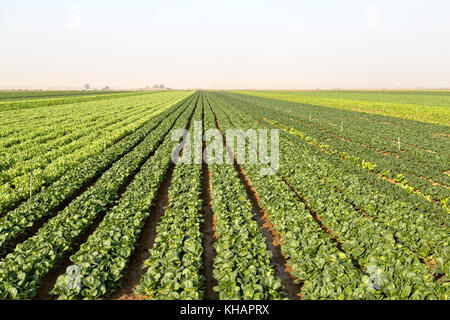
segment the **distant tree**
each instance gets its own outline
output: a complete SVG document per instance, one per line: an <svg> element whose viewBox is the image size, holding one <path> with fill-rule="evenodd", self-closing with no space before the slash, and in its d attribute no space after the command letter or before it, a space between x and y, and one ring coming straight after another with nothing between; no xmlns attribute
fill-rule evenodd
<svg viewBox="0 0 450 320"><path fill-rule="evenodd" d="M89 90L91 88L89 84L87 82L84 86L85 90Z"/></svg>
<svg viewBox="0 0 450 320"><path fill-rule="evenodd" d="M105 90L109 90L110 89L109 86L105 86L103 89L105 92Z"/></svg>

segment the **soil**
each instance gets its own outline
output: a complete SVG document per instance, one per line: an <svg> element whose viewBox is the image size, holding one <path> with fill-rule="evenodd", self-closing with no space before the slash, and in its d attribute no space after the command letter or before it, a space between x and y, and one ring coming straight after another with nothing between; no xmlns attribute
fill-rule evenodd
<svg viewBox="0 0 450 320"><path fill-rule="evenodd" d="M301 297L299 293L301 289L301 285L299 285L294 282L295 278L288 270L292 270L292 268L288 267L288 263L282 253L280 245L281 243L281 236L277 233L272 224L267 218L267 214L260 205L260 200L256 192L256 191L243 168L239 165L226 142L224 134L217 117L210 104L209 106L214 115L217 128L222 132L223 140L228 152L234 157L234 166L242 183L245 188L248 198L252 204L252 208L253 218L257 223L266 241L267 249L272 253L271 264L275 271L276 276L281 279L286 296L291 300L300 300Z"/></svg>
<svg viewBox="0 0 450 320"><path fill-rule="evenodd" d="M107 211L104 211L96 217L92 224L82 233L75 243L71 251L67 252L60 260L55 268L46 275L42 280L36 290L36 295L33 300L55 300L56 296L50 294L50 291L53 290L55 284L58 277L66 272L67 267L73 264L70 258L73 252L77 252L82 244L86 242L90 235L94 233L106 214Z"/></svg>
<svg viewBox="0 0 450 320"><path fill-rule="evenodd" d="M134 292L139 283L141 278L145 274L145 270L142 268L144 261L148 258L150 254L149 250L153 247L156 236L156 229L163 216L169 201L168 189L169 189L174 168L174 164L172 162L160 187L150 211L150 215L146 221L141 234L126 268L123 273L124 275L121 281L121 287L114 292L108 299L119 300L144 300L146 297L142 295L136 295Z"/></svg>
<svg viewBox="0 0 450 320"><path fill-rule="evenodd" d="M203 235L202 242L203 250L202 255L203 267L200 273L205 277L204 299L207 300L217 300L216 292L212 289L217 285L217 282L213 275L213 265L216 254L214 243L217 236L215 233L215 217L211 206L212 200L211 189L211 174L207 164L204 160L202 163L202 188L201 197L203 205L202 206L202 212L203 220L200 227L200 230ZM202 110L202 114L203 128L205 128L204 114L204 110ZM203 151L206 147L206 142L203 140Z"/></svg>
<svg viewBox="0 0 450 320"><path fill-rule="evenodd" d="M143 266L144 262L150 255L150 251L153 247L157 232L157 227L164 215L166 209L169 203L169 188L171 184L172 177L175 166L173 162L171 162L164 178L157 192L152 206L150 209L150 213L145 223L134 251L130 258L126 268L123 273L124 275L122 279L119 288L109 296L104 299L109 300L143 300L148 298L144 296L135 294L134 292L146 270ZM194 112L198 105L198 100L197 98L196 105L189 118L186 130L189 130ZM172 126L170 130L174 127Z"/></svg>
<svg viewBox="0 0 450 320"><path fill-rule="evenodd" d="M56 216L59 212L63 210L74 200L80 196L85 192L91 187L96 184L102 175L108 170L117 162L124 157L127 153L125 153L112 163L104 170L97 174L86 183L74 194L68 198L59 205L49 210L50 215L45 216L38 220L34 222L33 226L28 230L22 234L17 237L0 255L0 259L4 258L8 253L12 252L17 245L25 241L29 238L35 235L43 225L49 221L52 217ZM121 197L123 193L124 193L136 174L138 173L145 160L144 160L125 182L119 189L118 193ZM163 142L165 135L158 143L154 149L149 155L148 158L152 157L157 149ZM128 153L134 149L146 138L144 138L131 149ZM159 125L162 121L157 124Z"/></svg>
<svg viewBox="0 0 450 320"><path fill-rule="evenodd" d="M343 246L341 242L339 240L334 234L334 232L325 225L324 225L322 221L323 219L314 209L310 207L308 203L296 190L293 186L287 179L287 178L283 176L279 173L280 176L283 180L305 205L305 208L309 211L311 215L314 219L319 225L324 232L328 233L330 237L336 244L339 250L340 250L348 255L348 253L343 250ZM350 257L354 266L361 270L363 270L362 266L360 265L354 257L350 255Z"/></svg>

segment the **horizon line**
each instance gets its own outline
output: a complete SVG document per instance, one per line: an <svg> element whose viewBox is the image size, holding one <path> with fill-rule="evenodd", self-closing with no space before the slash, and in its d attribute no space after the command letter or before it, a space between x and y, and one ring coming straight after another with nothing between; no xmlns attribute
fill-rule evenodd
<svg viewBox="0 0 450 320"><path fill-rule="evenodd" d="M151 89L138 87L130 88L119 87L121 88L110 88L106 90L102 89L92 88L87 90L83 88L71 87L57 87L35 88L26 87L8 88L4 88L0 87L0 91L29 91L27 92L36 91L161 91L165 90L169 91L184 90L207 91L213 90L224 91L411 91L415 90L426 91L450 91L450 87L413 87L391 87L369 88L362 88L358 87L348 88L328 88L326 87L322 88L318 87L313 89L309 88L236 88L201 88L197 87L175 88Z"/></svg>

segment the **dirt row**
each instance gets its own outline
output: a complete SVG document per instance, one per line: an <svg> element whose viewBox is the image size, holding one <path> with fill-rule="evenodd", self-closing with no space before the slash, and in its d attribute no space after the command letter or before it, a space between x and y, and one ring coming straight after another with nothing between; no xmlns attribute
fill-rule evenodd
<svg viewBox="0 0 450 320"><path fill-rule="evenodd" d="M205 279L205 285L204 300L216 300L217 296L213 288L217 285L217 282L213 275L213 266L216 253L214 246L215 241L218 237L215 233L215 217L212 209L211 176L206 160L207 160L207 154L206 157L202 163L202 191L201 195L202 203L202 211L203 221L201 225L200 230L203 235L202 242L203 249L204 249L202 254L203 268L201 272ZM203 103L202 116L202 122L203 134L205 130L205 107ZM203 140L203 150L206 150L206 141Z"/></svg>
<svg viewBox="0 0 450 320"><path fill-rule="evenodd" d="M83 193L99 179L103 172L108 170L115 163L113 163L102 172L98 174L92 178L77 192L56 208L51 210L51 212L57 212L68 205L72 201ZM3 209L0 213L0 218L6 215L7 213L16 209L21 205L29 200L31 198L23 198L15 203L15 204L9 207ZM121 137L115 141L109 146L118 144L119 143L126 138L131 135L134 131ZM44 188L49 186L50 184L46 183L41 186L38 191L34 191L34 194L41 192ZM139 127L133 129L138 130L143 127L147 123L145 123ZM157 127L161 124L162 120L157 123ZM13 185L10 186L14 189L16 187Z"/></svg>
<svg viewBox="0 0 450 320"><path fill-rule="evenodd" d="M139 281L143 273L141 269L142 262L147 258L148 250L152 247L156 231L156 226L163 214L168 201L168 189L173 169L173 164L171 164L161 185L157 193L155 203L152 208L152 213L147 221L137 245L134 253L125 271L120 288L112 297L126 299L138 298L134 293L130 294L131 288L135 286ZM103 213L99 214L92 224L77 240L71 251L66 254L59 262L56 268L49 272L38 287L36 293L35 300L51 300L57 298L49 293L53 288L58 277L65 273L67 267L71 264L70 257L73 253L78 251L81 245L86 242L90 235L94 233L98 226L103 220L104 216L114 207L114 203L106 208ZM158 142L155 148L122 185L119 190L119 198L121 197L147 160L153 156L163 142L165 138L170 133L170 129ZM24 241L38 232L40 226L46 223L52 217L46 217L35 226L33 226L33 231L28 234L20 240ZM82 190L86 191L88 187L94 185L101 175L82 188L79 192L80 196ZM193 114L192 111L188 124L189 128ZM61 207L58 212L65 208ZM70 202L65 205L69 205Z"/></svg>
<svg viewBox="0 0 450 320"><path fill-rule="evenodd" d="M304 198L300 195L292 184L288 180L288 179L279 172L277 173L305 205L313 217L323 230L329 234L331 238L337 245L340 250L345 253L345 252L342 248L342 244L332 231L322 223L322 219L318 213L312 208L308 204ZM434 272L434 276L436 281L440 280L445 275L435 272L435 267L432 258L425 259L419 258L420 262L424 264ZM366 213L352 202L351 204L354 210L361 214L361 215L373 220L374 218ZM396 185L402 185L397 182L383 176L379 174L377 174L378 177ZM355 266L364 272L364 270L359 264L354 257L350 255L351 260ZM338 188L333 187L333 190L337 192L342 193L342 191L337 189ZM397 243L402 243L395 237L394 237ZM415 193L421 195L419 191L415 190ZM435 200L432 200L432 202L439 203ZM411 253L416 254L412 250Z"/></svg>
<svg viewBox="0 0 450 320"><path fill-rule="evenodd" d="M105 297L106 300L143 300L147 298L142 295L138 295L134 292L146 270L143 266L144 262L150 255L150 251L153 247L157 233L157 227L164 215L169 202L169 191L175 166L172 161L163 180L159 187L148 218L145 223L134 250L123 273L120 285L116 291L110 295ZM198 96L193 110L185 130L189 130L195 110L198 106Z"/></svg>
<svg viewBox="0 0 450 320"><path fill-rule="evenodd" d="M273 225L268 218L268 215L261 204L259 197L256 191L242 166L238 164L235 156L226 141L226 139L218 118L211 105L208 100L208 104L215 118L215 122L217 127L222 133L223 142L226 146L227 152L231 155L234 160L234 167L246 191L248 198L252 205L253 218L257 223L266 241L267 250L272 253L271 264L275 271L276 276L282 281L285 294L291 300L297 300L301 299L300 293L301 285L295 283L296 277L291 274L291 268L281 250L281 236L275 229Z"/></svg>

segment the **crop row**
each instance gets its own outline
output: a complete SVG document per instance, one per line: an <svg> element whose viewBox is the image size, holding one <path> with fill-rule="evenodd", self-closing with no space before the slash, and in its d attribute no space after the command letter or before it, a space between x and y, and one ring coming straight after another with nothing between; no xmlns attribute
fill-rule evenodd
<svg viewBox="0 0 450 320"><path fill-rule="evenodd" d="M293 135L290 140L297 141L299 138L308 144L314 146L314 149L320 149L319 153L322 153L327 160L339 163L358 175L363 175L365 179L369 180L371 185L377 188L381 194L395 195L395 198L402 198L411 211L421 210L427 215L437 219L443 223L447 223L448 215L444 210L436 204L425 200L423 197L419 197L414 194L409 194L412 192L411 187L404 185L399 185L406 191L400 192L397 186L387 184L369 173L362 173L355 165L373 173L373 164L358 158L353 157L346 153L336 150L325 144L321 143L314 138L307 135L302 132L264 117L262 119L267 123L271 124ZM253 113L257 119L261 119L260 113L255 113L256 107L253 107L248 110ZM273 111L268 113L271 118L277 118L277 113ZM343 162L338 158L348 160L349 164ZM262 108L258 106L258 111ZM235 102L239 105L239 102ZM247 104L241 106L247 106Z"/></svg>
<svg viewBox="0 0 450 320"><path fill-rule="evenodd" d="M34 236L17 245L13 252L9 254L0 263L0 298L24 299L33 297L40 282L65 254L70 252L74 243L93 222L98 217L110 208L119 196L120 190L135 174L158 147L171 129L185 108L179 108L177 112L171 114L135 148L124 156L100 177L94 185L89 188L54 217L49 220Z"/></svg>
<svg viewBox="0 0 450 320"><path fill-rule="evenodd" d="M55 214L54 210L66 202L79 192L86 184L111 166L116 161L135 147L149 134L160 125L162 121L174 112L181 112L181 110L176 111L181 103L152 119L144 126L126 138L115 144L102 153L94 157L89 158L63 176L49 187L43 189L40 193L29 199L14 210L7 213L4 217L0 218L0 251L2 255L7 251L11 243L18 237L26 233L38 221L43 218L51 216Z"/></svg>
<svg viewBox="0 0 450 320"><path fill-rule="evenodd" d="M411 203L402 201L391 187L382 188L380 181L375 177L356 171L347 164L337 163L336 159L326 159L322 153L316 151L314 155L306 154L304 155L316 159L308 168L308 171L318 175L326 184L342 194L347 204L351 206L363 214L370 217L394 234L398 242L406 246L417 254L422 260L431 261L435 266L435 271L440 274L450 275L448 236L448 215L443 212L437 211L426 212L421 205L416 207ZM373 181L380 188L368 188L363 186L369 181ZM342 170L335 170L336 166L341 166ZM290 141L294 141L293 137L289 137Z"/></svg>
<svg viewBox="0 0 450 320"><path fill-rule="evenodd" d="M421 121L433 124L449 125L450 119L450 114L446 109L449 105L448 92L416 92L412 94L404 92L400 93L375 91L371 92L326 91L280 92L267 91L261 92L246 91L241 93L285 101L289 101L321 107L340 109L335 111L342 111L346 110L359 112L367 115L383 117L381 115L401 118L411 120Z"/></svg>
<svg viewBox="0 0 450 320"><path fill-rule="evenodd" d="M36 144L44 144L55 140L65 138L61 135L73 133L74 128L81 130L103 122L110 121L118 118L117 109L117 105L112 101L106 101L98 105L98 109L93 109L92 104L86 103L80 105L75 110L73 105L64 107L60 107L55 110L48 110L45 108L39 113L34 110L26 110L19 113L5 112L1 121L3 126L0 132L0 148L3 150L20 150L24 152L31 148L36 147ZM123 107L122 111L125 112L135 111L135 113L144 111L148 106L143 101L151 102L157 96L148 96L150 97L130 100L131 104ZM70 111L70 115L64 113Z"/></svg>
<svg viewBox="0 0 450 320"><path fill-rule="evenodd" d="M398 242L406 246L417 254L421 259L434 265L434 269L437 273L449 275L449 265L448 228L448 216L445 211L427 203L418 201L417 197L408 194L403 198L410 198L411 202L399 199L399 195L405 195L396 190L394 186L383 184L378 178L357 169L350 164L340 161L312 148L313 155L305 153L306 157L314 158L316 155L316 161L310 163L306 170L319 176L326 184L342 194L347 204L351 206L362 214L374 219L394 234ZM292 136L288 137L294 144L297 140ZM363 187L369 182L372 187ZM342 168L336 171L336 166ZM290 129L291 134L296 132Z"/></svg>
<svg viewBox="0 0 450 320"><path fill-rule="evenodd" d="M302 196L306 203L314 209L320 216L324 225L330 229L342 243L343 249L357 260L367 272L375 267L382 273L383 281L381 285L381 291L389 298L409 298L418 299L438 297L443 298L446 293L446 285L435 281L431 271L423 264L407 248L396 242L394 234L388 231L378 223L369 217L363 215L347 204L343 195L334 190L315 174L305 169L310 167L318 160L310 154L306 153L307 149L303 148L302 143L294 143L288 140L289 135L281 132L280 150L281 158L280 172L288 178L294 188ZM342 175L347 174L341 169L334 167ZM237 109L232 112L239 113Z"/></svg>
<svg viewBox="0 0 450 320"><path fill-rule="evenodd" d="M37 192L43 186L50 184L54 181L64 172L72 168L92 155L103 151L106 137L101 127L99 128L92 128L85 131L80 131L80 137L74 141L66 140L68 141L57 141L53 149L46 153L39 155L40 150L38 150L32 155L31 151L25 156L32 158L22 162L18 159L13 167L0 172L0 189L2 193L0 200L0 208L4 209L13 206L21 200L29 197L30 179L30 172L33 172L32 187L33 192ZM109 141L111 138L112 143L130 134L129 126L133 120L142 119L149 119L139 114L133 116L126 120L117 122L111 125L106 125L109 133L111 129L112 136L107 135ZM7 151L9 155L14 156L13 152ZM109 147L111 142L107 142Z"/></svg>
<svg viewBox="0 0 450 320"><path fill-rule="evenodd" d="M439 288L435 282L432 273L419 259L400 243L396 241L394 234L369 217L362 215L345 202L344 196L340 193L335 191L314 174L307 171L299 171L304 167L317 159L311 157L303 158L294 148L292 144L283 145L281 141L280 146L285 157L285 161L281 168L282 172L288 176L293 186L319 214L322 218L325 225L332 230L343 243L344 250L352 254L367 270L373 265L383 270L386 282L380 289L390 298L403 299L411 297L416 299L433 298L440 295ZM292 163L295 159L296 163ZM289 165L287 161L291 161Z"/></svg>
<svg viewBox="0 0 450 320"><path fill-rule="evenodd" d="M258 196L260 204L264 209L268 220L273 226L278 237L283 255L287 258L287 262L297 283L301 284L301 290L299 294L305 299L371 299L380 297L374 289L368 285L369 277L353 265L352 261L338 246L314 219L310 212L279 175L262 176L260 173L261 165L244 163L242 165ZM238 127L243 129L252 128L252 121L244 121L227 113L227 109L220 100L210 97L221 125L225 129Z"/></svg>
<svg viewBox="0 0 450 320"><path fill-rule="evenodd" d="M53 182L65 172L91 156L104 150L104 142L108 146L126 136L131 132L145 123L149 117L154 115L180 100L182 96L178 95L173 96L169 95L165 97L158 97L162 100L148 99L147 102L155 106L149 109L145 102L138 107L131 107L128 111L118 112L116 104L114 114L108 117L101 116L101 112L92 119L98 122L97 126L93 128L82 129L79 122L87 124L92 121L85 122L76 116L71 122L64 126L58 123L49 123L43 127L39 127L38 131L62 127L73 131L77 139L71 140L71 137L62 133L63 138L55 139L54 144L51 140L34 139L35 148L25 148L27 152L14 152L10 147L1 148L2 152L7 154L7 157L2 157L3 168L0 172L0 181L4 181L0 188L1 192L0 199L0 212L14 205L19 201L28 197L30 180L29 172L33 170L33 192L40 190L40 188Z"/></svg>
<svg viewBox="0 0 450 320"><path fill-rule="evenodd" d="M349 154L356 158L368 160L373 164L372 170L388 178L403 184L408 184L437 200L446 202L450 195L447 185L450 181L443 173L446 170L448 163L447 159L448 155L444 149L439 151L428 150L428 151L411 148L408 145L400 143L401 147L401 151L397 150L397 138L386 139L390 144L390 148L381 149L380 146L370 147L378 142L378 137L372 137L368 134L356 133L345 131L345 134L333 127L329 129L324 128L319 124L310 125L306 122L301 122L293 118L289 118L291 126L296 129L308 127L312 129L310 134L314 135L319 141L324 141L333 148Z"/></svg>
<svg viewBox="0 0 450 320"><path fill-rule="evenodd" d="M142 167L117 204L106 215L95 231L81 247L79 251L69 258L73 263L66 273L60 276L57 280L53 293L58 295L60 299L71 299L79 297L90 299L95 299L113 291L117 286L142 230L144 224L150 213L150 208L154 201L159 187L171 163L171 151L176 143L169 133L164 141L155 153ZM195 100L191 100L189 107L177 121L175 125L178 128L186 127L195 108ZM70 270L78 266L79 272L75 281L79 282L79 286L71 286L73 274Z"/></svg>
<svg viewBox="0 0 450 320"><path fill-rule="evenodd" d="M68 104L92 101L108 100L117 98L132 97L146 94L150 94L147 92L121 92L119 93L84 95L61 96L49 97L29 98L26 100L15 101L13 100L0 102L0 112L4 112L18 110L56 106Z"/></svg>
<svg viewBox="0 0 450 320"><path fill-rule="evenodd" d="M107 121L112 117L117 117L117 108L120 106L121 111L128 112L133 110L138 111L143 111L158 104L164 104L164 100L180 99L189 95L189 92L167 92L155 94L143 95L133 97L112 99L100 102L89 102L77 103L60 106L49 107L38 109L28 109L5 112L2 113L1 122L2 126L0 130L0 147L13 147L17 146L23 149L33 146L35 142L45 141L62 137L54 132L67 132L68 127L74 127L80 129L99 120Z"/></svg>
<svg viewBox="0 0 450 320"><path fill-rule="evenodd" d="M34 129L28 128L29 137L20 137L19 132L10 134L11 135L2 139L0 149L5 154L2 158L2 181L9 181L16 176L5 172L8 168L9 172L15 167L22 170L27 173L34 168L26 164L32 160L36 163L35 159L41 157L57 156L63 150L67 152L66 150L74 147L68 145L82 138L86 139L89 135L94 136L88 138L92 141L97 138L107 137L109 143L114 136L110 136L117 128L124 127L128 127L131 123L138 122L134 125L138 128L141 122L137 120L150 116L160 110L158 105L152 105L150 109L146 106L124 108L119 114L116 107L110 108L113 110L102 110L104 115L95 114L85 118L71 119L64 123L57 122L45 124L47 126ZM76 143L77 148L84 146L84 144ZM46 134L42 131L54 130Z"/></svg>
<svg viewBox="0 0 450 320"><path fill-rule="evenodd" d="M388 125L391 121L395 123L394 118L383 119L382 124L372 121L372 116L342 111L338 113L332 109L308 106L292 103L285 104L280 101L276 102L269 99L257 99L238 95L234 95L229 98L244 101L248 105L257 106L261 109L267 109L272 111L272 119L283 124L297 129L301 127L301 131L338 150L349 154L356 158L361 158L372 163L376 171L392 179L407 181L417 189L440 200L444 200L449 197L449 190L433 183L435 182L448 186L450 182L449 178L444 173L448 168L448 142L434 134L447 130L440 126L407 122L397 126ZM398 151L398 137L401 137L401 152ZM366 116L371 119L365 120Z"/></svg>
<svg viewBox="0 0 450 320"><path fill-rule="evenodd" d="M175 166L168 193L169 201L163 217L157 228L157 232L154 244L149 253L149 257L145 261L143 267L147 268L146 272L140 280L140 284L136 290L136 294L142 294L150 299L164 300L168 299L175 300L183 299L198 300L203 298L203 278L200 273L202 266L202 235L200 231L202 199L200 199L201 193L201 182L202 166L198 164L185 164L180 162ZM201 98L191 121L202 121L203 97ZM192 124L190 130L190 137L192 141L194 129Z"/></svg>
<svg viewBox="0 0 450 320"><path fill-rule="evenodd" d="M217 285L214 289L217 293L219 299L251 299L255 300L280 299L284 297L281 280L275 276L275 271L271 265L272 254L267 249L265 240L257 223L253 218L252 205L233 165L224 163L222 164L214 163L209 165L211 173L212 197L212 208L215 218L215 231L217 239L214 245L217 254L214 259L214 277L217 281ZM210 108L205 108L205 130L216 127L214 116ZM224 147L223 154L228 152Z"/></svg>
<svg viewBox="0 0 450 320"><path fill-rule="evenodd" d="M440 151L443 144L443 139L435 134L441 130L445 133L449 130L446 126L423 123L379 115L373 115L362 112L350 112L324 107L258 97L253 97L228 93L224 93L230 98L244 101L252 105L257 104L264 108L268 108L274 111L278 111L284 114L294 115L297 120L308 122L321 128L335 128L335 132L339 131L345 135L347 131L357 139L370 139L374 147L380 147L380 149L387 149L396 150L396 139L400 136L407 146L419 150L425 151L429 149L436 151ZM344 129L345 130L341 131L341 121L343 121ZM361 134L366 133L366 138ZM427 155L424 151L423 155Z"/></svg>

